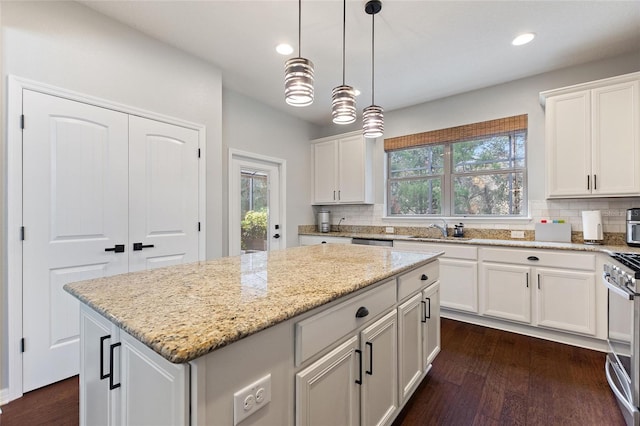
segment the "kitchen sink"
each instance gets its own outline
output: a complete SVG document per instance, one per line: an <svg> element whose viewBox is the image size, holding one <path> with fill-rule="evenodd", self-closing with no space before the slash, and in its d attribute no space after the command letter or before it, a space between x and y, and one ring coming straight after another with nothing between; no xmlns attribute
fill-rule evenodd
<svg viewBox="0 0 640 426"><path fill-rule="evenodd" d="M445 237L434 237L414 236L409 236L408 239L418 239L428 241L467 241L471 240L471 238L463 237L455 237L451 236Z"/></svg>

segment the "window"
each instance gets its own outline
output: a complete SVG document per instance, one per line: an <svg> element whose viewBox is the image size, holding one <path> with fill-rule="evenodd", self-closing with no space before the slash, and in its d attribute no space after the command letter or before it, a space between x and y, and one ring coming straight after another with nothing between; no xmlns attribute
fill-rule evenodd
<svg viewBox="0 0 640 426"><path fill-rule="evenodd" d="M448 216L526 216L526 128L496 132L494 128L475 133L491 133L484 135L473 135L469 128L494 122L485 122L466 126L460 133L471 136L460 138L447 132L444 138L441 130L435 141L431 140L426 143L424 136L433 132L411 136L412 141L385 140L388 161L387 174L387 215L393 217ZM521 123L510 127L523 127ZM400 149L394 148L400 144Z"/></svg>

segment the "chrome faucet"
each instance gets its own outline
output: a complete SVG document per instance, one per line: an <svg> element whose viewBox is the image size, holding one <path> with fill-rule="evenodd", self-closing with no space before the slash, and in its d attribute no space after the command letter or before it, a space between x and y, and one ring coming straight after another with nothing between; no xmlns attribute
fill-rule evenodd
<svg viewBox="0 0 640 426"><path fill-rule="evenodd" d="M444 238L446 238L448 235L447 223L446 222L444 219L439 219L443 221L443 226L438 225L433 223L428 226L428 228L438 228L442 233Z"/></svg>

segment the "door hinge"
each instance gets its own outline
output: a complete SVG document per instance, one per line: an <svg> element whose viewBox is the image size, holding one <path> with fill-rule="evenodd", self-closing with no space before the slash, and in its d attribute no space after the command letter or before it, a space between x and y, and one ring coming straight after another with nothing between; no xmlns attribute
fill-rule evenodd
<svg viewBox="0 0 640 426"><path fill-rule="evenodd" d="M21 226L20 231L20 240L23 241L25 240L25 227L23 226Z"/></svg>
<svg viewBox="0 0 640 426"><path fill-rule="evenodd" d="M198 232L202 231L201 230L201 222L198 222Z"/></svg>
<svg viewBox="0 0 640 426"><path fill-rule="evenodd" d="M23 338L25 337L21 338L20 347L21 353L24 353L25 351L25 338Z"/></svg>
<svg viewBox="0 0 640 426"><path fill-rule="evenodd" d="M198 158L202 157L201 156L201 150L202 149L198 148Z"/></svg>
<svg viewBox="0 0 640 426"><path fill-rule="evenodd" d="M24 129L25 127L25 117L23 113L20 118L20 123L21 129Z"/></svg>

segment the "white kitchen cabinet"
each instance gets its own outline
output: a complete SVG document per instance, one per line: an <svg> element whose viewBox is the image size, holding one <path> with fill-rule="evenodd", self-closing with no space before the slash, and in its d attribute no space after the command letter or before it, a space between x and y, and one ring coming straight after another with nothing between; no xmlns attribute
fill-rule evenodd
<svg viewBox="0 0 640 426"><path fill-rule="evenodd" d="M398 345L400 392L400 396L403 401L410 396L414 388L422 376L424 370L423 355L423 328L422 321L423 315L422 302L423 297L422 292L419 292L398 307Z"/></svg>
<svg viewBox="0 0 640 426"><path fill-rule="evenodd" d="M421 252L437 252L444 251L444 255L439 258L440 304L444 308L473 313L478 313L478 265L477 258L478 248L474 246L469 246L450 243L427 243L415 241L394 240L394 249Z"/></svg>
<svg viewBox="0 0 640 426"><path fill-rule="evenodd" d="M350 337L343 343L296 375L297 413L296 421L298 425L357 425L361 424L380 425L388 424L398 408L397 383L397 319L396 310L394 309L358 334Z"/></svg>
<svg viewBox="0 0 640 426"><path fill-rule="evenodd" d="M563 251L481 248L481 315L509 320L546 328L592 336L596 336L598 331L596 318L597 306L596 295L597 287L595 277L595 253L573 253Z"/></svg>
<svg viewBox="0 0 640 426"><path fill-rule="evenodd" d="M436 282L423 291L423 303L425 311L423 318L423 355L424 359L423 366L425 372L429 366L440 351L441 346L440 305L440 294L441 282Z"/></svg>
<svg viewBox="0 0 640 426"><path fill-rule="evenodd" d="M322 244L351 244L351 238L345 237L328 236L308 235L299 235L299 245L302 246Z"/></svg>
<svg viewBox="0 0 640 426"><path fill-rule="evenodd" d="M570 198L616 196L640 196L640 72L627 75L544 92L540 96L546 106L545 118L546 186L547 198Z"/></svg>
<svg viewBox="0 0 640 426"><path fill-rule="evenodd" d="M82 303L81 308L81 334L80 411L80 425L187 425L189 421L189 388L188 369L185 364L173 364L168 361L91 309Z"/></svg>
<svg viewBox="0 0 640 426"><path fill-rule="evenodd" d="M590 335L596 335L596 285L594 273L562 270L547 268L536 268L536 285L538 290L537 311L537 324L540 326Z"/></svg>
<svg viewBox="0 0 640 426"><path fill-rule="evenodd" d="M481 267L482 284L481 302L480 306L482 315L526 323L531 323L531 295L529 279L531 268L523 266L500 264L492 264L484 263Z"/></svg>
<svg viewBox="0 0 640 426"><path fill-rule="evenodd" d="M338 204L373 204L373 150L375 141L365 139L359 131L349 134L313 141L312 146L313 170L313 204L321 205Z"/></svg>

